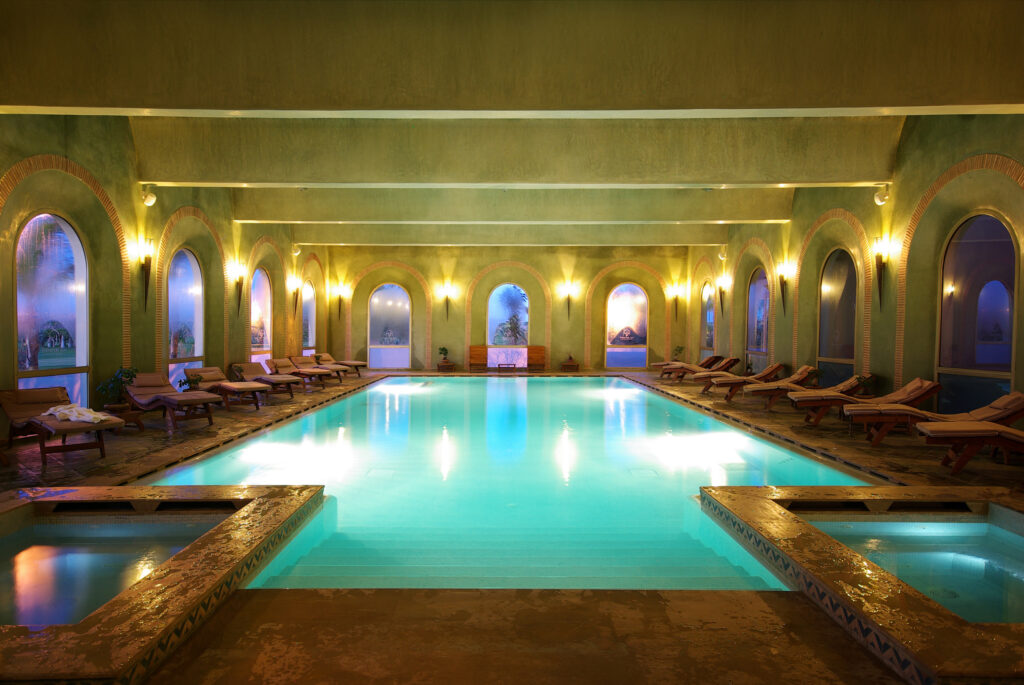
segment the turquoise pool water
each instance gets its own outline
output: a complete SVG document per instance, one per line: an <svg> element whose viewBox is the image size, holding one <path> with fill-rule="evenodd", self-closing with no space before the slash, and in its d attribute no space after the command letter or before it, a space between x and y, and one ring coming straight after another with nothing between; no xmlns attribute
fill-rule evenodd
<svg viewBox="0 0 1024 685"><path fill-rule="evenodd" d="M162 563L213 527L215 523L178 523L104 523L36 524L0 538L0 624L41 625L76 623L119 593L147 575Z"/></svg>
<svg viewBox="0 0 1024 685"><path fill-rule="evenodd" d="M985 523L831 522L813 521L815 526L966 620L974 622L1024 622L1024 538L995 525Z"/></svg>
<svg viewBox="0 0 1024 685"><path fill-rule="evenodd" d="M198 463L184 465L151 482L158 484L325 484L328 501L322 510L251 583L250 587L382 587L752 589L785 587L701 510L697 498L700 485L836 485L864 483L848 475L755 438L618 378L398 378L390 379Z"/></svg>

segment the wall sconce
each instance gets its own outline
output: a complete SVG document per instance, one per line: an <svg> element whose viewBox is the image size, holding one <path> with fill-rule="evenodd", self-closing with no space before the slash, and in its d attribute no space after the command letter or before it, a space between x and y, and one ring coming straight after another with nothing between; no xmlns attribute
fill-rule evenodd
<svg viewBox="0 0 1024 685"><path fill-rule="evenodd" d="M720 305L720 309L723 314L725 313L724 304L725 293L732 285L732 279L728 274L724 274L716 280L716 283L718 290Z"/></svg>
<svg viewBox="0 0 1024 685"><path fill-rule="evenodd" d="M890 241L885 237L880 236L875 239L873 244L873 248L875 263L876 278L878 282L879 306L881 307L882 296L883 292L883 284L886 264L889 257L890 249Z"/></svg>
<svg viewBox="0 0 1024 685"><path fill-rule="evenodd" d="M333 287L332 292L333 296L337 298L338 308L338 318L341 319L342 305L342 301L351 297L352 293L352 287L344 283L339 283Z"/></svg>
<svg viewBox="0 0 1024 685"><path fill-rule="evenodd" d="M450 300L458 295L458 290L451 282L450 280L446 280L443 284L438 286L435 290L438 297L443 297L445 302L445 320L448 321L450 310Z"/></svg>
<svg viewBox="0 0 1024 685"><path fill-rule="evenodd" d="M136 250L140 265L144 288L144 312L148 307L148 293L150 281L152 265L152 259L154 252L154 244L152 240L146 240L141 234L137 239L137 245Z"/></svg>
<svg viewBox="0 0 1024 685"><path fill-rule="evenodd" d="M674 320L678 321L678 302L680 297L688 297L689 291L689 284L684 285L679 283L675 283L666 288L666 296L673 299L674 305Z"/></svg>
<svg viewBox="0 0 1024 685"><path fill-rule="evenodd" d="M298 302L299 298L299 294L302 284L301 278L293 274L286 278L286 285L287 291L292 293L293 297L293 316L297 311Z"/></svg>
<svg viewBox="0 0 1024 685"><path fill-rule="evenodd" d="M234 281L236 290L236 317L240 312L240 307L242 296L244 278L246 273L245 267L237 261L233 260L227 263L226 269L228 278Z"/></svg>
<svg viewBox="0 0 1024 685"><path fill-rule="evenodd" d="M157 202L157 196L152 190L152 186L143 186L141 197L143 203L147 207L152 207Z"/></svg>
<svg viewBox="0 0 1024 685"><path fill-rule="evenodd" d="M786 306L787 281L792 279L795 275L796 271L796 263L786 260L779 265L777 270L780 288L780 297L783 314L785 314Z"/></svg>
<svg viewBox="0 0 1024 685"><path fill-rule="evenodd" d="M943 289L943 294L946 296L951 297L955 295L957 290L954 283L947 283Z"/></svg>
<svg viewBox="0 0 1024 685"><path fill-rule="evenodd" d="M571 299L579 293L579 284L573 281L565 280L558 288L558 294L566 299L567 309L567 319L569 319L571 315Z"/></svg>

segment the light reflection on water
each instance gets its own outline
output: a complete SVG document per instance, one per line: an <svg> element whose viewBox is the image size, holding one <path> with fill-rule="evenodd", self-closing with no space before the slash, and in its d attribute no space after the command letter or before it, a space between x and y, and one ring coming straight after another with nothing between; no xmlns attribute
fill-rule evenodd
<svg viewBox="0 0 1024 685"><path fill-rule="evenodd" d="M783 588L777 581L699 509L695 496L700 485L824 485L861 484L854 478L751 437L619 379L609 378L394 378L206 460L177 469L154 482L160 484L325 484L328 504L251 585L281 587L484 587Z"/></svg>

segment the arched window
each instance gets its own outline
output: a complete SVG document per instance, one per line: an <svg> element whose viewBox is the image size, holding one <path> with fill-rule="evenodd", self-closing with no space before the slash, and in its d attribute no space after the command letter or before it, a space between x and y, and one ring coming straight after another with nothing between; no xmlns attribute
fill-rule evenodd
<svg viewBox="0 0 1024 685"><path fill-rule="evenodd" d="M176 387L179 381L185 377L185 369L203 367L204 323L204 297L203 278L197 259L189 250L181 249L175 253L170 262L167 283L167 293L168 375L172 384Z"/></svg>
<svg viewBox="0 0 1024 685"><path fill-rule="evenodd" d="M302 288L302 303L301 338L302 354L307 356L315 354L316 342L316 319L315 290L312 282L306 281Z"/></svg>
<svg viewBox="0 0 1024 685"><path fill-rule="evenodd" d="M714 354L715 332L715 309L714 298L715 290L710 282L705 282L701 290L700 330L699 357L703 360Z"/></svg>
<svg viewBox="0 0 1024 685"><path fill-rule="evenodd" d="M369 313L368 367L383 369L402 369L411 367L410 331L411 327L411 301L407 292L398 284L388 283L378 287L370 296Z"/></svg>
<svg viewBox="0 0 1024 685"><path fill-rule="evenodd" d="M40 214L28 221L18 239L16 251L17 385L23 389L61 386L67 389L71 401L83 406L88 406L88 344L89 340L88 269L83 247L75 231L65 220L50 214Z"/></svg>
<svg viewBox="0 0 1024 685"><path fill-rule="evenodd" d="M272 290L270 278L264 269L258 267L253 274L251 281L250 306L251 332L251 361L263 361L273 357L272 333L273 307Z"/></svg>
<svg viewBox="0 0 1024 685"><path fill-rule="evenodd" d="M529 321L529 303L528 296L522 288L512 283L504 283L493 289L488 300L487 330L488 360L488 367L511 364L517 367L526 368Z"/></svg>
<svg viewBox="0 0 1024 685"><path fill-rule="evenodd" d="M747 366L752 372L756 373L764 369L768 364L768 338L769 292L767 277L764 269L758 268L753 273L749 283L748 292L746 338L746 348Z"/></svg>
<svg viewBox="0 0 1024 685"><path fill-rule="evenodd" d="M622 283L614 288L608 296L606 311L606 353L605 364L606 368L647 368L647 358L648 299L644 290L636 283Z"/></svg>
<svg viewBox="0 0 1024 685"><path fill-rule="evenodd" d="M824 386L834 385L851 376L854 372L856 304L857 277L855 265L849 253L841 249L836 249L827 256L821 276L819 290L819 305L817 366L820 372L819 383Z"/></svg>
<svg viewBox="0 0 1024 685"><path fill-rule="evenodd" d="M939 398L939 410L945 412L967 411L983 405L1010 390L1013 341L1013 295L1015 291L1016 247L1008 230L997 218L980 214L958 226L947 247L942 267L940 339L937 375L942 388Z"/></svg>

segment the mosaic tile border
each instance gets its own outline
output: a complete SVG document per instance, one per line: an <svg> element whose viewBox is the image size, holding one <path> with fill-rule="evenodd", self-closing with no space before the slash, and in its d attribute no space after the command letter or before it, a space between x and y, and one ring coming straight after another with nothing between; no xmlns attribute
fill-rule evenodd
<svg viewBox="0 0 1024 685"><path fill-rule="evenodd" d="M1003 682L1024 680L1024 626L1013 624L972 624L953 614L778 504L803 499L817 501L984 501L1019 510L1007 488L919 487L701 487L702 509L792 589L801 592L837 622L850 635L906 681L918 685L946 682Z"/></svg>
<svg viewBox="0 0 1024 685"><path fill-rule="evenodd" d="M131 684L142 682L236 589L257 572L322 504L323 486L266 486L90 487L59 489L33 488L6 495L0 503L0 516L23 516L23 507L31 508L40 502L105 502L220 501L235 501L241 508L134 585L122 592L77 624L50 626L35 631L23 626L0 626L0 680L59 679L63 681ZM148 507L140 507L140 516L162 515L142 512Z"/></svg>

